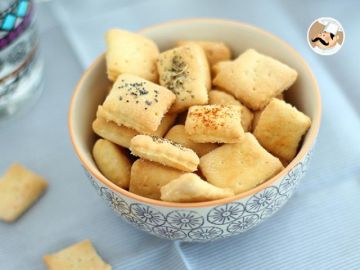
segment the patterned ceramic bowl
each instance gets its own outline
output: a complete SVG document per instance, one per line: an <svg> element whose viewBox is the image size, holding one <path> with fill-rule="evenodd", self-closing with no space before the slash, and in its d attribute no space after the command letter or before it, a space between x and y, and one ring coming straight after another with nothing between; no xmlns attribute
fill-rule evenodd
<svg viewBox="0 0 360 270"><path fill-rule="evenodd" d="M195 241L208 241L228 237L242 233L256 226L275 213L288 201L307 169L320 124L321 104L319 89L313 74L301 56L286 43L274 35L249 25L237 22L213 19L193 19L166 23L145 29L141 33L155 40L161 50L174 46L174 42L179 39L204 39L223 41L231 47L235 56L248 48L254 48L277 59L288 64L299 72L298 80L293 87L285 93L287 99L312 118L312 125L305 138L299 153L286 169L264 183L251 190L233 197L214 201L198 203L176 203L164 202L145 198L129 192L115 185L103 176L97 168L91 154L92 147L96 138L90 126L95 116L97 106L104 100L108 83L105 71L105 62L104 55L100 56L85 72L75 90L71 104L69 115L69 126L72 142L89 180L97 192L114 211L121 216L123 220L144 231L159 237L172 240Z"/></svg>

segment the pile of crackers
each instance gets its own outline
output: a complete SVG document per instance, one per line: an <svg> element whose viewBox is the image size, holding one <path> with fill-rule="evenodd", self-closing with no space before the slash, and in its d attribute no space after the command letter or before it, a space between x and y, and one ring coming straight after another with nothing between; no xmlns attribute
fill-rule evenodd
<svg viewBox="0 0 360 270"><path fill-rule="evenodd" d="M114 83L103 103L98 107L95 121L92 126L95 133L102 138L96 141L93 150L94 159L101 173L115 184L134 193L148 198L172 202L199 202L225 198L244 192L253 188L279 173L296 156L303 137L312 124L310 118L285 101L283 92L291 87L297 79L297 72L287 65L252 49L248 49L232 60L230 47L220 41L180 41L171 49L161 52L153 41L143 36L118 29L111 29L106 34L106 61L108 79Z"/></svg>

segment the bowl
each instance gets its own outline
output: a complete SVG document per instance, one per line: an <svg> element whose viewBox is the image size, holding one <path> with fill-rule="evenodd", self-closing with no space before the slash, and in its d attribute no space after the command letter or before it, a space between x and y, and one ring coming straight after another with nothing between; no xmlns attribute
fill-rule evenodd
<svg viewBox="0 0 360 270"><path fill-rule="evenodd" d="M286 93L286 99L312 118L312 124L304 139L298 154L284 170L264 183L248 191L232 197L213 201L196 203L174 203L155 200L143 197L129 192L117 186L104 177L97 168L91 154L92 147L96 138L91 128L91 124L95 117L97 107L105 98L109 84L106 76L105 61L104 55L99 56L95 61L83 74L73 94L69 114L69 127L72 144L88 178L98 193L113 210L124 220L139 229L156 236L171 240L175 240L204 242L233 236L244 232L258 225L278 211L290 198L309 166L312 150L315 144L320 124L321 110L321 103L320 94L316 80L312 72L299 53L282 40L272 34L258 28L240 22L215 19L188 19L168 22L141 30L140 33L154 40L162 51L174 45L177 40L184 39L216 40L224 42L231 47L234 57L248 48L254 48L259 51L283 62L296 69L299 75L297 81Z"/></svg>

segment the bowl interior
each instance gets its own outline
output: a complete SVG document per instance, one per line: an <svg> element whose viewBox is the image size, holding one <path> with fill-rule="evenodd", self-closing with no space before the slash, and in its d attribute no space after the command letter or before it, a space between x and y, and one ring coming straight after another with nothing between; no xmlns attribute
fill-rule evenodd
<svg viewBox="0 0 360 270"><path fill-rule="evenodd" d="M141 33L154 40L162 51L172 47L178 39L212 40L225 42L231 48L234 58L250 47L285 63L297 70L299 75L296 82L285 94L287 100L310 117L313 123L305 138L301 149L297 156L288 167L297 163L296 159L301 159L304 154L310 150L319 128L321 103L316 81L304 61L297 52L284 42L273 35L252 26L230 21L202 19L198 20L187 20L163 24L142 30ZM95 117L97 108L104 100L110 86L106 76L105 58L102 54L85 73L79 83L70 108L69 122L73 143L83 164L85 163L90 170L98 175L102 174L97 169L91 154L92 147L96 138L91 128L91 124ZM116 187L109 180L107 186Z"/></svg>

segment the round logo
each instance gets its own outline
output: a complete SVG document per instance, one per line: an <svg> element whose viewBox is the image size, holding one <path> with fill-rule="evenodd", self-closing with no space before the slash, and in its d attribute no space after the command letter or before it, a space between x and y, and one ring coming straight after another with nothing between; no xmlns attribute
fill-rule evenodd
<svg viewBox="0 0 360 270"><path fill-rule="evenodd" d="M310 26L307 33L307 37L308 43L311 49L318 54L323 55L332 55L336 53L340 50L344 43L345 39L345 33L343 28L341 24L337 20L330 17L321 17L314 21Z"/></svg>

